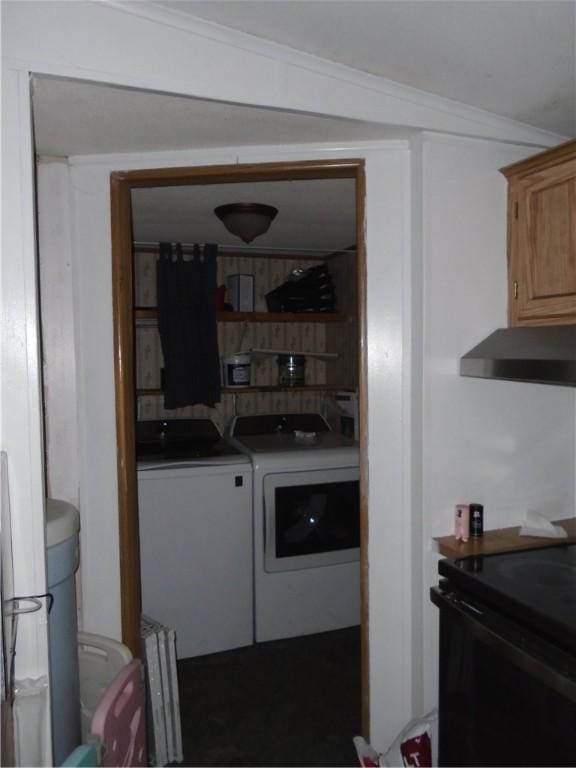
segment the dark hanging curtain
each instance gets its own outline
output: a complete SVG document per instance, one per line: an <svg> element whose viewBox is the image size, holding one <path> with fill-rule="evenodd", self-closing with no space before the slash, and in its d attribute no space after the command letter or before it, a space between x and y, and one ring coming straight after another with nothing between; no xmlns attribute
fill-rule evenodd
<svg viewBox="0 0 576 768"><path fill-rule="evenodd" d="M181 244L161 243L159 259L157 265L158 323L164 361L164 405L167 410L197 404L204 404L211 407L220 400L220 375L215 302L217 245L207 244L202 247L194 245L192 254L183 255Z"/></svg>

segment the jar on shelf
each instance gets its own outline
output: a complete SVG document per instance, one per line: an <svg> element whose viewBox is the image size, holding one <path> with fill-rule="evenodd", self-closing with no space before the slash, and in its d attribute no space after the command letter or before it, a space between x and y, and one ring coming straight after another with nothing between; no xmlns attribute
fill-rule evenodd
<svg viewBox="0 0 576 768"><path fill-rule="evenodd" d="M306 359L304 355L298 354L281 354L277 356L278 370L278 382L279 386L303 386L305 383L305 369Z"/></svg>
<svg viewBox="0 0 576 768"><path fill-rule="evenodd" d="M223 382L225 387L249 387L251 380L251 358L249 354L243 353L238 353L227 357L223 361Z"/></svg>

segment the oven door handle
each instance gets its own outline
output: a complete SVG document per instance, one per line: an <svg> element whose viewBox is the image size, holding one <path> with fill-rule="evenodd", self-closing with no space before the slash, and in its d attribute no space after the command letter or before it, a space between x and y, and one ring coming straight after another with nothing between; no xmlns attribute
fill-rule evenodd
<svg viewBox="0 0 576 768"><path fill-rule="evenodd" d="M267 523L268 507L268 503L264 487L262 490L262 507L263 511L262 520L262 533L264 548L264 553L266 553L268 549L267 535L268 529Z"/></svg>
<svg viewBox="0 0 576 768"><path fill-rule="evenodd" d="M572 702L576 703L576 681L568 676L569 672L564 672L544 660L506 637L491 625L492 614L452 593L448 593L433 587L431 593L432 600L439 608L453 612L469 632L482 642L518 668ZM568 654L554 648L554 654L565 657L570 664ZM530 632L517 628L526 638L533 637ZM536 640L531 643L545 645L547 642ZM574 668L574 660L571 667Z"/></svg>

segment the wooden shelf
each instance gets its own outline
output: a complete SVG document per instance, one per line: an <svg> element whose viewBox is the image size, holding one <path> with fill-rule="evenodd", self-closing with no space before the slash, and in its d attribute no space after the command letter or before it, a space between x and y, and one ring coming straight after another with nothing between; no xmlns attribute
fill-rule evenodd
<svg viewBox="0 0 576 768"><path fill-rule="evenodd" d="M316 322L323 323L344 321L345 317L340 313L332 312L328 313L318 312L284 313L252 312L241 312L219 311L216 318L220 322L281 323ZM139 307L134 310L134 315L136 320L157 320L158 316L158 310L154 307Z"/></svg>
<svg viewBox="0 0 576 768"><path fill-rule="evenodd" d="M541 548L553 545L571 543L576 543L576 517L555 521L553 523L564 528L569 536L564 539L546 538L523 536L519 536L520 526L485 531L483 537L476 539L471 539L467 542L457 541L454 536L435 537L439 553L445 557L454 558L464 558L476 555L493 554L515 551Z"/></svg>
<svg viewBox="0 0 576 768"><path fill-rule="evenodd" d="M221 394L243 394L263 392L265 393L288 392L335 391L342 388L331 387L326 385L318 385L288 386L284 387L272 385L272 386L227 387L221 387ZM163 394L163 390L154 388L152 389L138 389L136 392L137 396L159 396Z"/></svg>
<svg viewBox="0 0 576 768"><path fill-rule="evenodd" d="M158 316L158 311L156 307L136 307L134 310L134 316L136 320L157 320Z"/></svg>

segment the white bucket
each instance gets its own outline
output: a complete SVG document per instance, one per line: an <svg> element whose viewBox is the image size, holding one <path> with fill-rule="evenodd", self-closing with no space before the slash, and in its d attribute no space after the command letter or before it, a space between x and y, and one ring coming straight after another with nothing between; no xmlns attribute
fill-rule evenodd
<svg viewBox="0 0 576 768"><path fill-rule="evenodd" d="M223 378L224 386L229 387L249 387L251 376L251 359L249 354L241 353L232 355L223 359Z"/></svg>

